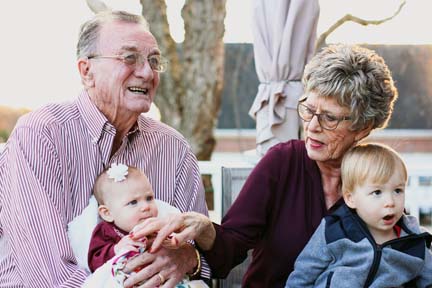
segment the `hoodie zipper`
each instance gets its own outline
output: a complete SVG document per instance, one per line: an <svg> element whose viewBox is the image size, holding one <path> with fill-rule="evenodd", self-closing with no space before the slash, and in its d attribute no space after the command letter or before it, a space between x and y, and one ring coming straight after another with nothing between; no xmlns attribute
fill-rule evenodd
<svg viewBox="0 0 432 288"><path fill-rule="evenodd" d="M376 275L378 269L382 254L382 251L384 247L391 245L395 243L404 241L412 239L423 238L425 233L420 233L422 234L411 234L395 239L387 241L380 245L375 242L374 240L369 238L369 234L366 234L374 249L374 257L371 268L370 270L364 287L369 287L373 281Z"/></svg>

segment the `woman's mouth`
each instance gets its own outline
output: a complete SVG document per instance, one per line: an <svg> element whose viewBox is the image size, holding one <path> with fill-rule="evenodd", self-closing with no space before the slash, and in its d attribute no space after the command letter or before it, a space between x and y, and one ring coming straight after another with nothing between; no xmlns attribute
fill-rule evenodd
<svg viewBox="0 0 432 288"><path fill-rule="evenodd" d="M309 145L313 148L321 148L324 144L324 143L315 139L309 137L308 139L309 141Z"/></svg>

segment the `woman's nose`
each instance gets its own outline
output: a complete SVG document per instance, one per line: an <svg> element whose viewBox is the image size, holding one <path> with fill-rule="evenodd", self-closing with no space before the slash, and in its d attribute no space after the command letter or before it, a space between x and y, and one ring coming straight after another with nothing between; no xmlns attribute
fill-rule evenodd
<svg viewBox="0 0 432 288"><path fill-rule="evenodd" d="M318 119L318 115L313 115L311 120L309 122L308 126L309 130L315 131L316 130L322 129L321 125L320 124Z"/></svg>

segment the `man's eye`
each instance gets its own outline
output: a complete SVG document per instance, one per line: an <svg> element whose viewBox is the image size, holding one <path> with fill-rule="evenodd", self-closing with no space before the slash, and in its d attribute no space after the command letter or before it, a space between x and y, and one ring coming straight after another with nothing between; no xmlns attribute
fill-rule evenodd
<svg viewBox="0 0 432 288"><path fill-rule="evenodd" d="M148 61L151 67L154 69L158 68L160 64L160 57L156 55L155 55L148 57Z"/></svg>
<svg viewBox="0 0 432 288"><path fill-rule="evenodd" d="M133 200L131 201L126 205L132 205L132 206L137 204L138 203L137 200Z"/></svg>
<svg viewBox="0 0 432 288"><path fill-rule="evenodd" d="M124 62L129 65L133 65L137 62L138 56L135 54L127 54L123 56Z"/></svg>

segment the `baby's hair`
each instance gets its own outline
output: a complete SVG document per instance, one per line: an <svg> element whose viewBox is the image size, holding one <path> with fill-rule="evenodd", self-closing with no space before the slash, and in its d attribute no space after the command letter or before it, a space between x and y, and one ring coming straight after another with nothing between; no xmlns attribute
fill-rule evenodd
<svg viewBox="0 0 432 288"><path fill-rule="evenodd" d="M107 172L109 168L105 169L102 173L100 173L96 179L93 189L93 193L99 205L103 205L105 204L104 199L104 197L108 187L113 185L116 183L117 185L127 181L129 177L131 177L142 174L142 172L138 169L136 167L128 166L127 174L126 179L120 182L115 182L113 178L110 178Z"/></svg>
<svg viewBox="0 0 432 288"><path fill-rule="evenodd" d="M397 168L400 169L403 177L407 182L407 169L405 163L396 151L389 147L381 144L370 143L356 146L346 153L343 159L341 168L342 182L342 193L345 194L353 192L356 187L362 185L367 181L370 181L375 184L383 184L389 180Z"/></svg>

